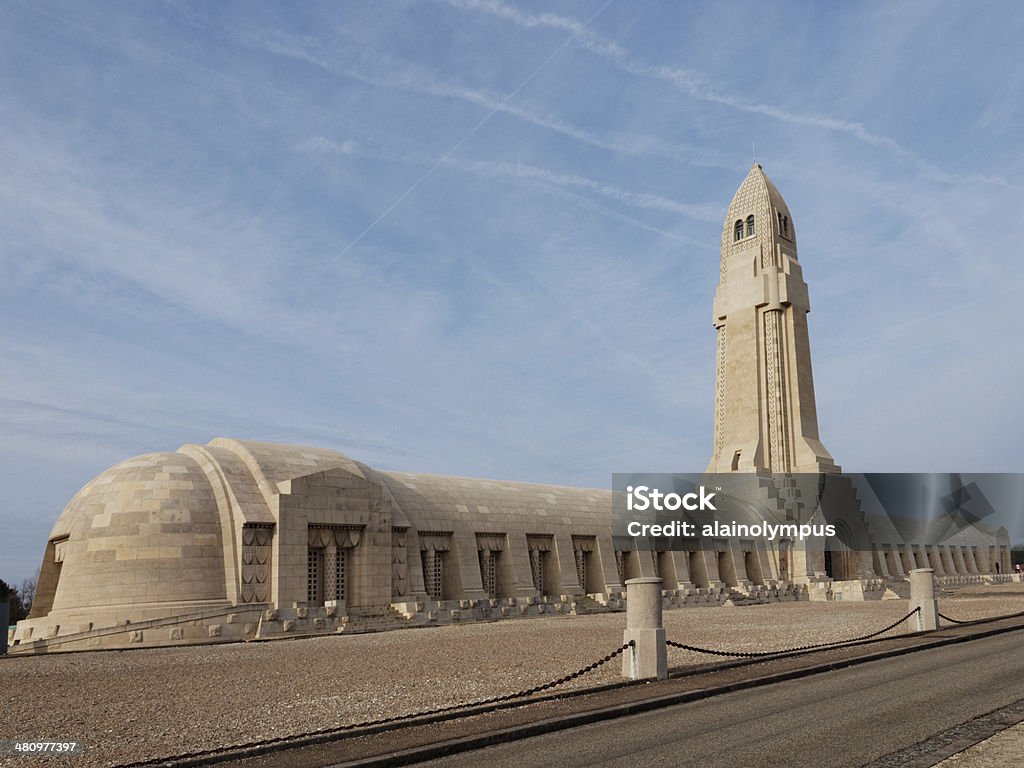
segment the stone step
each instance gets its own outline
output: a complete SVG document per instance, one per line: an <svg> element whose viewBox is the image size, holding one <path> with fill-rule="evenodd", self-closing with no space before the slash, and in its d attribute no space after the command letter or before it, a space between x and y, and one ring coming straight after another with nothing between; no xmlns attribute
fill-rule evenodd
<svg viewBox="0 0 1024 768"><path fill-rule="evenodd" d="M364 610L354 609L341 619L340 625L336 631L340 634L355 634L387 631L404 628L410 626L410 622L396 610L390 607L386 609L370 609Z"/></svg>
<svg viewBox="0 0 1024 768"><path fill-rule="evenodd" d="M886 588L881 599L909 599L910 595L910 589L909 582L903 581L897 581L891 580L886 583Z"/></svg>
<svg viewBox="0 0 1024 768"><path fill-rule="evenodd" d="M570 614L575 615L586 615L608 613L614 612L612 609L589 597L583 596L579 596L574 599L572 610L570 610Z"/></svg>
<svg viewBox="0 0 1024 768"><path fill-rule="evenodd" d="M746 594L737 590L730 588L727 592L726 598L722 605L729 606L741 607L751 605L759 605L767 603L768 599L763 599L756 596Z"/></svg>

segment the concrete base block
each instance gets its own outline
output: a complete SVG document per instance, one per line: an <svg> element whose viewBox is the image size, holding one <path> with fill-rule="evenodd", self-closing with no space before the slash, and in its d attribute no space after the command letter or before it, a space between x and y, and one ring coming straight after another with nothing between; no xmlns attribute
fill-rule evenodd
<svg viewBox="0 0 1024 768"><path fill-rule="evenodd" d="M649 679L666 680L668 675L666 638L665 629L624 630L623 643L635 641L635 647L627 649L623 652L622 676L632 679Z"/></svg>
<svg viewBox="0 0 1024 768"><path fill-rule="evenodd" d="M911 631L930 631L938 629L938 612L937 601L934 597L934 571L930 569L915 569L910 572L911 595L909 606L909 610L921 609L918 613L908 619L908 623Z"/></svg>

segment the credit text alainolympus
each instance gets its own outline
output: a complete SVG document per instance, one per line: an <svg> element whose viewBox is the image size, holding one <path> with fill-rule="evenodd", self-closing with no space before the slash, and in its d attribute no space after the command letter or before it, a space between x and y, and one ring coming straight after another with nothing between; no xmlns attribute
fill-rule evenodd
<svg viewBox="0 0 1024 768"><path fill-rule="evenodd" d="M787 538L802 540L813 537L835 537L835 528L834 524L780 524L762 523L748 524L733 522L727 523L715 521L700 528L700 536L706 538L751 538L762 537L768 540ZM650 524L632 521L627 524L626 533L632 537L673 537L692 538L697 536L697 526L693 523L682 521L670 521L664 524Z"/></svg>
<svg viewBox="0 0 1024 768"><path fill-rule="evenodd" d="M676 511L682 508L690 511L703 510L717 511L712 501L715 492L708 493L704 486L700 486L698 492L693 492L682 495L671 493L666 494L657 489L651 489L647 486L627 486L627 510L634 511L644 511L651 509L658 511Z"/></svg>

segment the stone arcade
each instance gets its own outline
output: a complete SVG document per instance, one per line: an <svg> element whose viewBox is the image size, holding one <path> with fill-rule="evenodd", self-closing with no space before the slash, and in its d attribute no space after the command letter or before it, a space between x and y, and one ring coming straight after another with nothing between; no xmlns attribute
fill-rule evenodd
<svg viewBox="0 0 1024 768"><path fill-rule="evenodd" d="M941 546L908 543L860 489L839 487L842 534L826 548L766 547L763 543L722 540L689 552L637 550L634 541L611 532L611 491L379 471L332 450L224 439L141 456L111 467L85 486L68 504L47 540L32 616L17 625L12 651L35 652L223 641L614 609L621 609L624 580L645 575L663 578L665 607L720 605L741 600L870 599L900 591L910 568L932 567L943 581L1010 578L1007 531L969 527ZM720 284L713 309L718 341L713 455L707 471L759 483L766 504L776 508L788 498L767 473L838 473L818 436L807 328L808 294L797 258L794 223L780 193L755 164L732 200L723 228Z"/></svg>

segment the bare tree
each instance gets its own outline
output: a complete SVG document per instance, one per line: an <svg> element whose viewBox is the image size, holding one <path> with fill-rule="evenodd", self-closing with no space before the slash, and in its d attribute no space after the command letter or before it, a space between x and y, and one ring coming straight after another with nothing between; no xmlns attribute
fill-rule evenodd
<svg viewBox="0 0 1024 768"><path fill-rule="evenodd" d="M22 580L19 590L18 591L23 607L24 612L27 614L32 606L37 587L38 577L35 576Z"/></svg>

